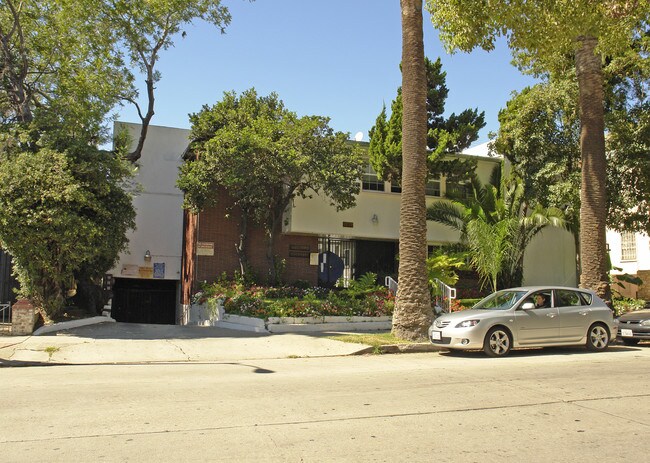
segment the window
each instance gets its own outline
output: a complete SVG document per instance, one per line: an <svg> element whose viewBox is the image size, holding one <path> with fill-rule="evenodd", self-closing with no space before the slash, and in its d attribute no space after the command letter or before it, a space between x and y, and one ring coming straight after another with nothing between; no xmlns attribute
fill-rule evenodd
<svg viewBox="0 0 650 463"><path fill-rule="evenodd" d="M567 290L556 290L556 301L555 306L559 307L582 306L584 303L578 292Z"/></svg>
<svg viewBox="0 0 650 463"><path fill-rule="evenodd" d="M426 185L425 190L425 195L430 196L441 197L441 184L440 177L438 176L429 180Z"/></svg>
<svg viewBox="0 0 650 463"><path fill-rule="evenodd" d="M394 193L401 193L402 191L401 185L398 183L394 181L392 182L391 183L391 192Z"/></svg>
<svg viewBox="0 0 650 463"><path fill-rule="evenodd" d="M636 235L632 232L623 232L621 235L621 261L636 261Z"/></svg>
<svg viewBox="0 0 650 463"><path fill-rule="evenodd" d="M362 189L372 191L384 191L384 182L378 178L376 173L372 168L370 164L367 164L362 177Z"/></svg>
<svg viewBox="0 0 650 463"><path fill-rule="evenodd" d="M446 179L446 197L464 198L468 198L470 194L471 184L465 181L457 181Z"/></svg>

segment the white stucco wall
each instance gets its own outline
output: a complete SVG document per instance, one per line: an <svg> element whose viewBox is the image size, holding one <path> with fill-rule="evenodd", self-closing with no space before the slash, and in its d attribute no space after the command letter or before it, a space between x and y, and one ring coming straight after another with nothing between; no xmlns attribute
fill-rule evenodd
<svg viewBox="0 0 650 463"><path fill-rule="evenodd" d="M385 192L369 191L362 191L357 198L356 206L351 209L337 212L324 195L315 195L311 198L296 198L285 217L282 231L289 233L328 235L346 238L389 240L398 240L399 236L400 194L390 192L390 183L385 183ZM459 234L450 228L434 222L428 222L427 240L431 244L440 244L459 241ZM487 183L494 167L499 164L492 159L478 159L477 173L482 182ZM427 206L441 198L427 197ZM343 226L344 222L351 223L353 227ZM372 219L375 215L377 219L375 223Z"/></svg>
<svg viewBox="0 0 650 463"><path fill-rule="evenodd" d="M524 285L554 285L577 286L576 263L576 253L574 241L572 234L565 230L551 227L547 227L534 237L526 249L524 260Z"/></svg>
<svg viewBox="0 0 650 463"><path fill-rule="evenodd" d="M622 261L621 233L609 230L607 232L606 239L610 249L609 253L612 266L623 270L612 270L612 273L617 274L626 273L631 275L635 274L640 270L650 270L650 239L647 235L640 233L636 234L636 260Z"/></svg>
<svg viewBox="0 0 650 463"><path fill-rule="evenodd" d="M164 264L164 280L179 280L181 275L182 239L183 233L182 192L175 186L182 155L188 143L189 130L155 126L150 126L135 180L141 187L133 201L136 212L136 229L129 233L128 252L120 254L118 263L110 272L116 277L132 278L151 277L146 274L135 273L141 267L152 267L155 263ZM141 127L137 124L116 123L114 128L123 127L128 130L135 144ZM144 255L148 249L152 255L151 262L145 262Z"/></svg>

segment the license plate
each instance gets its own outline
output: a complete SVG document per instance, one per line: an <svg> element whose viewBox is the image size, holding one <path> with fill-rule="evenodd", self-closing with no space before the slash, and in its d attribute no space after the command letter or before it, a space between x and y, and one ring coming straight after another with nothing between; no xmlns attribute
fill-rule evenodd
<svg viewBox="0 0 650 463"><path fill-rule="evenodd" d="M632 337L633 335L633 334L632 330L628 329L621 329L621 333L620 331L621 336L626 337Z"/></svg>
<svg viewBox="0 0 650 463"><path fill-rule="evenodd" d="M431 336L432 340L441 340L441 332L437 331L432 331Z"/></svg>

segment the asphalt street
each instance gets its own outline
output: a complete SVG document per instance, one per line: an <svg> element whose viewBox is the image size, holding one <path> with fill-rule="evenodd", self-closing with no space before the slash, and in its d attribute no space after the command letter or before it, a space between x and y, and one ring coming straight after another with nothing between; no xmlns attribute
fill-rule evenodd
<svg viewBox="0 0 650 463"><path fill-rule="evenodd" d="M650 345L632 348L615 346L603 353L592 353L580 348L517 351L507 358L491 359L480 353L447 354L442 353L262 359L182 363L46 366L0 369L0 422L4 424L0 442L0 462L44 461L289 461L363 461L466 462L513 461L542 462L647 460L650 450L650 393L647 389L650 369Z"/></svg>

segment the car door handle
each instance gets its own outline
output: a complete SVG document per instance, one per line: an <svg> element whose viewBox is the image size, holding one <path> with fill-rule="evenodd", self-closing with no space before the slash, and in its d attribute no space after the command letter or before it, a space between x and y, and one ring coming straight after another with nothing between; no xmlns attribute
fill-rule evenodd
<svg viewBox="0 0 650 463"><path fill-rule="evenodd" d="M548 317L553 318L557 315L554 313L549 313L545 315Z"/></svg>
<svg viewBox="0 0 650 463"><path fill-rule="evenodd" d="M588 311L580 311L579 314L584 316L588 314L590 312Z"/></svg>

